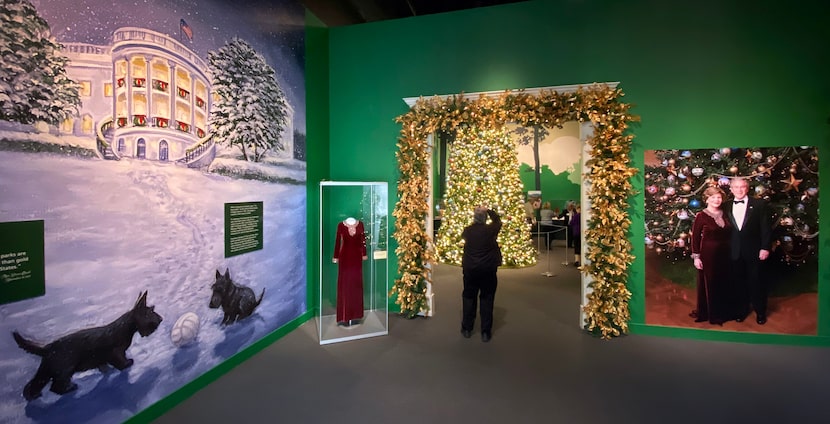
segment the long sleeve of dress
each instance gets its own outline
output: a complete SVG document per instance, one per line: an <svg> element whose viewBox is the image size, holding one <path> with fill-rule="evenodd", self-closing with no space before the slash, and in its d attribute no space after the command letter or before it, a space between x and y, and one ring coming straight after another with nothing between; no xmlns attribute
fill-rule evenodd
<svg viewBox="0 0 830 424"><path fill-rule="evenodd" d="M703 228L704 226L702 216L705 212L699 212L695 217L692 227L691 234L691 245L692 257L696 258L700 256L702 243L703 233Z"/></svg>
<svg viewBox="0 0 830 424"><path fill-rule="evenodd" d="M333 257L335 259L339 259L341 250L343 243L343 233L342 229L346 229L342 224L338 224L336 232L336 236Z"/></svg>

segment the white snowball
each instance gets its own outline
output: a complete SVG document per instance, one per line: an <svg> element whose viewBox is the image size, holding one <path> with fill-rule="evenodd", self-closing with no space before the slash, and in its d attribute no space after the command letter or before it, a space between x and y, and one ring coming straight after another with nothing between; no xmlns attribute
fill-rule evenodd
<svg viewBox="0 0 830 424"><path fill-rule="evenodd" d="M187 312L179 317L173 326L171 332L171 342L177 347L181 347L190 343L196 339L200 328L200 323L199 318L194 312Z"/></svg>

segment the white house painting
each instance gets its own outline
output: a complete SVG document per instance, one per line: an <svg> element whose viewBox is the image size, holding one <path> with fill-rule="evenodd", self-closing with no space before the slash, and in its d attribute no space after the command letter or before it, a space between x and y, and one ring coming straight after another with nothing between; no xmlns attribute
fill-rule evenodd
<svg viewBox="0 0 830 424"><path fill-rule="evenodd" d="M306 311L306 231L305 158L304 9L297 1L248 2L247 9L222 1L197 2L56 0L44 1L10 0L0 5L0 35L10 42L13 54L0 55L0 82L0 90L0 223L43 221L45 295L29 299L0 302L0 422L123 422ZM38 397L22 395L37 371L42 358L21 348L11 333L43 345L81 330L105 326L127 313L143 292L163 321L147 337L133 336L125 354L132 365L121 370L111 366L75 373L70 377L75 390L47 383ZM262 201L262 247L246 254L225 255L225 204ZM223 325L224 310L209 308L213 282L227 271L234 283L265 294L250 316ZM193 342L179 347L170 339L175 321L189 312L198 316L200 329ZM246 55L245 68L256 68L258 77L235 71L227 64L236 55ZM252 108L230 108L231 104L257 105L263 114L251 115ZM13 241L0 236L0 248ZM39 52L22 46L41 45ZM39 42L25 44L26 36Z"/></svg>

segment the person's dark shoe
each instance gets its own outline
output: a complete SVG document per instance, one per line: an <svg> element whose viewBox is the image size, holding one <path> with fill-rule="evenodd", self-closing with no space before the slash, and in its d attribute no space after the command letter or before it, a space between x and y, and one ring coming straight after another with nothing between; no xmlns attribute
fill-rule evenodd
<svg viewBox="0 0 830 424"><path fill-rule="evenodd" d="M756 322L760 325L764 325L767 321L767 319L765 315L757 315L756 320Z"/></svg>
<svg viewBox="0 0 830 424"><path fill-rule="evenodd" d="M464 338L470 338L471 336L471 332L472 331L463 329L462 328L461 333Z"/></svg>
<svg viewBox="0 0 830 424"><path fill-rule="evenodd" d="M491 333L489 332L482 332L481 339L482 337L482 342L489 342L491 339Z"/></svg>

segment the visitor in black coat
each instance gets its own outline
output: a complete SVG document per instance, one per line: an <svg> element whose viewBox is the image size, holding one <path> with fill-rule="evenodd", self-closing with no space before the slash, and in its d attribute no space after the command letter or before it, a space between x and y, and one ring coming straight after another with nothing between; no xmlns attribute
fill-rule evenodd
<svg viewBox="0 0 830 424"><path fill-rule="evenodd" d="M462 335L466 338L471 337L476 314L476 296L480 298L481 332L482 341L487 342L491 339L492 333L494 299L497 286L497 269L502 263L502 255L497 241L497 237L502 225L499 215L485 206L479 206L474 211L474 223L463 230L462 237L465 242L462 260L463 280L462 302L463 300ZM488 214L491 222L486 224Z"/></svg>

